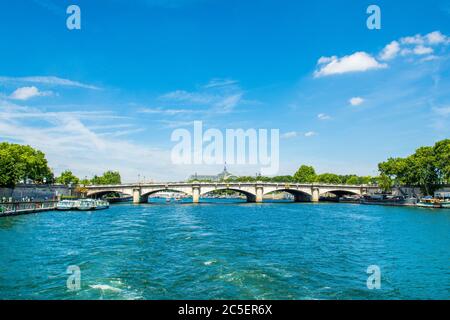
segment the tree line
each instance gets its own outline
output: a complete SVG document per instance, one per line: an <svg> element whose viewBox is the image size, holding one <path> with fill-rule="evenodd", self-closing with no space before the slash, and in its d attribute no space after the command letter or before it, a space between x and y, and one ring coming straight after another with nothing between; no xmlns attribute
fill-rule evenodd
<svg viewBox="0 0 450 320"><path fill-rule="evenodd" d="M5 142L0 142L0 187L14 188L18 183L30 181L37 184L47 184L60 183L66 185L70 184L75 185L82 184L86 185L93 184L121 184L121 179L120 173L116 171L108 171L99 176L95 176L91 179L79 179L69 170L62 172L60 176L56 177L49 166L44 153L29 146Z"/></svg>
<svg viewBox="0 0 450 320"><path fill-rule="evenodd" d="M366 176L360 176L353 174L345 175L341 175L330 173L317 174L313 166L302 165L293 175L287 175L271 177L259 176L246 176L234 177L227 179L227 181L234 182L255 182L259 181L263 182L288 183L315 183L338 184L348 184L352 185L367 184L377 184L378 181L376 177Z"/></svg>
<svg viewBox="0 0 450 320"><path fill-rule="evenodd" d="M95 175L92 179L83 178L85 179L80 179L73 174L71 170L67 170L62 172L60 176L55 179L56 183L67 185L100 185L117 184L121 184L121 177L119 171L107 171L102 174L104 175L99 176Z"/></svg>
<svg viewBox="0 0 450 320"><path fill-rule="evenodd" d="M312 166L303 165L292 175L270 177L258 176L249 176L231 177L226 181L235 182L253 182L308 183L349 184L353 185L364 184L377 184L387 192L394 186L409 186L420 187L425 194L431 194L440 185L450 183L450 138L438 142L433 146L419 147L412 155L405 157L390 158L378 165L379 176L375 177L369 176L359 176L354 174L342 175L331 173L317 174ZM49 166L44 153L31 147L2 141L0 145L0 187L14 188L16 184L22 181L31 181L38 184L60 183L66 185L118 184L122 183L120 173L116 171L106 171L100 176L95 175L92 179L81 179L77 177L69 170L63 172L56 178Z"/></svg>
<svg viewBox="0 0 450 320"><path fill-rule="evenodd" d="M394 186L409 186L420 187L425 194L430 195L437 189L439 185L450 183L450 138L436 142L434 146L419 147L413 154L403 158L390 158L386 161L379 164L378 167L380 174L380 186L386 190L390 189Z"/></svg>

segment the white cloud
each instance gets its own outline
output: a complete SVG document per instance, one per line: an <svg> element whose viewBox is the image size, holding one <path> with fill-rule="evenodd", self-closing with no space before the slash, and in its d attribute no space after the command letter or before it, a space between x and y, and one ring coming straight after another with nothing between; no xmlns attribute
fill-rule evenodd
<svg viewBox="0 0 450 320"><path fill-rule="evenodd" d="M183 90L175 90L177 91L170 92L165 94L161 96L160 97L161 100L164 100L176 102L180 102L196 104L206 104L210 103L214 100L214 96L210 94L206 93L194 92L190 92Z"/></svg>
<svg viewBox="0 0 450 320"><path fill-rule="evenodd" d="M290 131L292 132L287 132L281 135L280 137L283 139L289 139L294 138L298 136L298 133L295 131Z"/></svg>
<svg viewBox="0 0 450 320"><path fill-rule="evenodd" d="M317 135L317 133L313 131L311 131L304 133L303 134L296 131L291 131L285 133L280 136L283 139L290 139L298 137L302 135L305 137L312 137Z"/></svg>
<svg viewBox="0 0 450 320"><path fill-rule="evenodd" d="M433 53L435 51L430 47L426 47L422 45L419 45L415 47L413 51L415 55L424 55Z"/></svg>
<svg viewBox="0 0 450 320"><path fill-rule="evenodd" d="M420 35L417 35L413 36L409 36L401 38L400 41L402 44L413 45L420 45L425 43L424 38Z"/></svg>
<svg viewBox="0 0 450 320"><path fill-rule="evenodd" d="M358 106L362 104L365 100L363 98L359 97L354 97L350 99L349 102L352 106Z"/></svg>
<svg viewBox="0 0 450 320"><path fill-rule="evenodd" d="M176 90L160 96L158 99L173 104L185 106L184 105L188 104L191 106L208 106L210 110L203 110L203 112L222 113L228 113L233 111L239 104L243 102L244 91L237 85L237 81L233 80L213 79L209 83L198 90L191 92L183 90Z"/></svg>
<svg viewBox="0 0 450 320"><path fill-rule="evenodd" d="M319 120L328 120L332 118L330 116L323 113L319 113L321 114L317 114L319 115L317 116Z"/></svg>
<svg viewBox="0 0 450 320"><path fill-rule="evenodd" d="M400 51L400 46L399 42L395 41L392 41L390 44L386 45L386 46L383 50L380 55L380 59L383 60L390 60L395 58Z"/></svg>
<svg viewBox="0 0 450 320"><path fill-rule="evenodd" d="M212 79L208 82L209 83L203 86L203 87L207 89L212 88L222 87L235 85L238 84L238 81L230 79L226 79L214 78L216 79Z"/></svg>
<svg viewBox="0 0 450 320"><path fill-rule="evenodd" d="M182 109L175 109L155 108L142 108L137 112L143 113L154 114L173 115L191 114L199 112L202 112L202 110Z"/></svg>
<svg viewBox="0 0 450 320"><path fill-rule="evenodd" d="M53 95L53 92L49 91L39 91L38 87L32 86L30 87L22 87L15 90L10 96L11 99L20 100L27 100L34 97L47 96Z"/></svg>
<svg viewBox="0 0 450 320"><path fill-rule="evenodd" d="M57 86L76 87L88 89L98 90L101 89L95 86L86 84L71 80L57 77L53 76L42 76L20 77L14 77L0 76L0 82L5 83L33 83L42 84L50 86Z"/></svg>
<svg viewBox="0 0 450 320"><path fill-rule="evenodd" d="M239 93L237 94L236 94L224 97L218 101L214 104L214 108L219 112L229 112L233 110L238 104L241 101L243 93Z"/></svg>
<svg viewBox="0 0 450 320"><path fill-rule="evenodd" d="M450 43L450 39L439 31L434 31L423 36L419 34L412 36L402 38L399 40L400 46L400 52L402 56L411 55L429 55L433 54L435 50L434 48L440 45L444 45ZM422 61L429 61L434 59L422 59Z"/></svg>
<svg viewBox="0 0 450 320"><path fill-rule="evenodd" d="M434 108L433 111L438 115L444 117L450 116L450 106L446 107Z"/></svg>
<svg viewBox="0 0 450 320"><path fill-rule="evenodd" d="M444 43L448 41L448 37L444 35L439 31L435 31L426 35L427 40L430 45L432 45Z"/></svg>
<svg viewBox="0 0 450 320"><path fill-rule="evenodd" d="M440 44L445 43L448 41L448 37L440 32L441 31L435 31L428 34L424 36L423 37L420 33L414 36L405 37L400 39L400 42L405 45L436 45Z"/></svg>
<svg viewBox="0 0 450 320"><path fill-rule="evenodd" d="M170 150L162 150L153 148L124 139L123 136L131 133L143 131L138 127L131 127L126 130L117 130L113 128L105 132L104 130L111 126L111 114L96 112L45 112L35 108L20 106L4 101L0 101L0 136L5 140L11 140L22 144L26 144L43 151L46 155L50 165L58 175L64 169L70 169L80 177L86 176L90 177L95 174L100 174L107 170L119 170L124 181L135 181L139 173L143 176L147 171L149 177L162 180L175 173L179 176L185 176L176 168L172 168L170 160ZM95 119L104 132L99 132L86 125L87 120L90 124ZM29 119L39 120L40 124L37 128L29 123ZM102 127L101 121L108 125ZM123 126L123 118L119 123Z"/></svg>
<svg viewBox="0 0 450 320"><path fill-rule="evenodd" d="M386 45L377 56L379 61L373 56L369 53L362 51L356 52L350 55L339 57L335 56L318 58L317 67L314 73L315 78L319 77L352 72L362 72L379 69L388 68L387 64L380 61L390 61L397 57L399 54L403 56L412 55L424 56L433 54L437 46L442 45L450 44L450 38L438 31L434 31L423 36L419 34L412 36L404 37L393 41ZM422 61L429 61L434 59L422 59Z"/></svg>
<svg viewBox="0 0 450 320"><path fill-rule="evenodd" d="M314 76L317 77L348 73L351 72L362 72L366 71L380 69L388 67L386 64L379 63L376 59L369 54L365 52L355 52L357 53L339 58L334 56L332 57L323 57L319 59L318 63L319 69L315 71Z"/></svg>

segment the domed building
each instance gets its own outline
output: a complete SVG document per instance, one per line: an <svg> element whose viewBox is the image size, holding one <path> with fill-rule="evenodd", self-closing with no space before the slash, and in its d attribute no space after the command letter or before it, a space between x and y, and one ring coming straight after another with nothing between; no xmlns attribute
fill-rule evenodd
<svg viewBox="0 0 450 320"><path fill-rule="evenodd" d="M216 175L198 175L196 172L195 174L190 176L188 180L191 181L208 181L215 182L224 181L229 179L238 178L227 170L226 163L222 172Z"/></svg>

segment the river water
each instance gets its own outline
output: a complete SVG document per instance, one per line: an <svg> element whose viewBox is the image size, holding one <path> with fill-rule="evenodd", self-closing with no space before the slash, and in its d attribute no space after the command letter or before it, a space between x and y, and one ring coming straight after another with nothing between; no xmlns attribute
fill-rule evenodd
<svg viewBox="0 0 450 320"><path fill-rule="evenodd" d="M450 299L450 210L439 210L342 204L278 203L249 204L232 201L211 201L196 205L185 203L159 203L139 205L124 204L111 206L108 210L89 212L47 212L0 219L0 299ZM367 267L377 265L381 273L381 288L370 290L367 286ZM68 266L77 266L80 271L80 290L70 291L66 284Z"/></svg>

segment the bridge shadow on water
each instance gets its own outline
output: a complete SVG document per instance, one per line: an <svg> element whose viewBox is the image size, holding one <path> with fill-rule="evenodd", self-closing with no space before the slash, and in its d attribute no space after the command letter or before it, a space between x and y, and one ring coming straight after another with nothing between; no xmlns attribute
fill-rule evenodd
<svg viewBox="0 0 450 320"><path fill-rule="evenodd" d="M191 206L218 205L222 206L225 205L245 205L249 206L260 205L271 205L275 204L282 205L315 205L327 203L329 204L331 202L327 202L315 203L306 201L304 202L297 202L293 200L289 199L285 199L281 200L277 199L266 199L262 202L249 202L244 198L200 198L198 203L193 203L191 198L187 198L179 200L167 200L163 198L149 198L148 202L137 204L134 205L139 206L176 206L180 205L184 206L191 205ZM124 205L129 205L133 202L128 202L126 203L115 203L111 205L117 206Z"/></svg>

